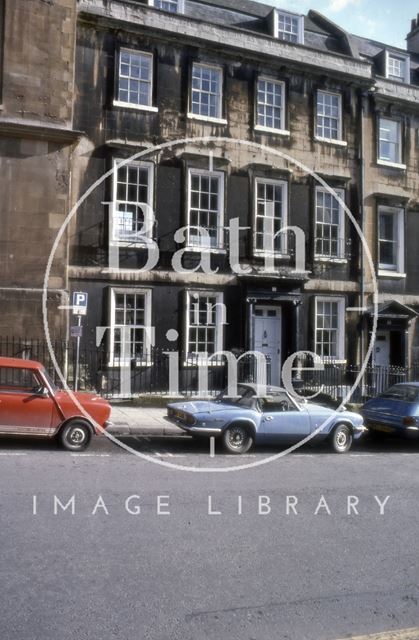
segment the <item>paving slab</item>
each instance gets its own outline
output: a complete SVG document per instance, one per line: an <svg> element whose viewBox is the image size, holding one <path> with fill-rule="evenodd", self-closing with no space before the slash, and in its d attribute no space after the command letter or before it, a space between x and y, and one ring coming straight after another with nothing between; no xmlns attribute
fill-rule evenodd
<svg viewBox="0 0 419 640"><path fill-rule="evenodd" d="M140 407L113 405L110 419L113 425L106 430L113 435L151 435L155 436L168 435L174 435L179 436L186 435L180 428L173 425L164 418L167 414L166 408Z"/></svg>

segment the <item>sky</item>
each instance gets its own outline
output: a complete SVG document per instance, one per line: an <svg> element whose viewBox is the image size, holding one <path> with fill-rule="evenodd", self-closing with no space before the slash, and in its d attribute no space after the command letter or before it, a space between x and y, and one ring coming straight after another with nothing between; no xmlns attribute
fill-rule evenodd
<svg viewBox="0 0 419 640"><path fill-rule="evenodd" d="M293 0L264 0L264 4L272 4L280 8L287 9L296 13L307 13L310 8L318 11L351 33L376 40L380 42L405 49L406 47L405 38L410 29L411 20L419 11L419 0Z"/></svg>

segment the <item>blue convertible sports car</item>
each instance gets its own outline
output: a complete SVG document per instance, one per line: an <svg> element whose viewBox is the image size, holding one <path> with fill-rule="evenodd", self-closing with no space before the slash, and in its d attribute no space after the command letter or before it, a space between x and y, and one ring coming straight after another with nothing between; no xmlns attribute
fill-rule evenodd
<svg viewBox="0 0 419 640"><path fill-rule="evenodd" d="M337 412L326 407L308 402L299 402L280 387L266 387L262 396L257 385L241 384L238 388L238 398L230 399L222 395L214 401L193 401L168 404L168 420L192 435L221 438L225 448L229 453L241 454L247 452L253 444L271 444L290 445L300 441L322 427L314 437L317 441L328 440L336 453L346 453L351 447L353 440L359 438L365 429L361 415L343 410Z"/></svg>

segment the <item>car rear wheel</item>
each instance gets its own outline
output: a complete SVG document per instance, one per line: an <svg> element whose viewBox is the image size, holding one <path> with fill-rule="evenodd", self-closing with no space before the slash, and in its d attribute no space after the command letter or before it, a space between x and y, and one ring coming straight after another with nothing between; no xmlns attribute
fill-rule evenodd
<svg viewBox="0 0 419 640"><path fill-rule="evenodd" d="M74 451L81 451L87 447L91 439L91 430L86 424L78 420L74 420L67 424L60 432L59 437L60 444L67 450Z"/></svg>
<svg viewBox="0 0 419 640"><path fill-rule="evenodd" d="M232 424L222 433L222 439L225 450L229 453L238 454L246 453L251 447L253 443L253 438L249 430L245 425L237 424Z"/></svg>
<svg viewBox="0 0 419 640"><path fill-rule="evenodd" d="M335 453L345 453L350 450L352 445L353 439L352 433L350 427L344 424L340 424L335 427L332 436L332 447Z"/></svg>

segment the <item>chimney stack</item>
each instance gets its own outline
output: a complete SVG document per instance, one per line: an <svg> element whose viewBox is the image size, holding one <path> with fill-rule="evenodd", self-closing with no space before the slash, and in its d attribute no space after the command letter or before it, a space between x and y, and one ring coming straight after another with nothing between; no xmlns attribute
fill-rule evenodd
<svg viewBox="0 0 419 640"><path fill-rule="evenodd" d="M408 34L406 38L407 44L407 51L413 53L419 53L419 12L416 17L412 19L411 24L411 30Z"/></svg>

